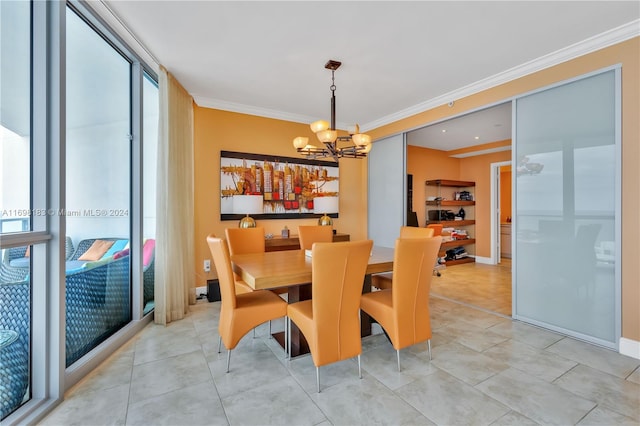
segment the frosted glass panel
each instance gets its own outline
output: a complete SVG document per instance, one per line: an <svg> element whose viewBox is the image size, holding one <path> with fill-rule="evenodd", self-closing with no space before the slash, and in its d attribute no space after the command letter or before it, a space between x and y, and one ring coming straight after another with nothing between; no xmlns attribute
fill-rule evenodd
<svg viewBox="0 0 640 426"><path fill-rule="evenodd" d="M396 240L399 236L400 228L404 223L406 201L405 196L405 147L403 135L397 135L375 142L368 158L368 174L369 178L368 199L368 237L374 241L374 245L393 248Z"/></svg>
<svg viewBox="0 0 640 426"><path fill-rule="evenodd" d="M515 314L517 318L545 325L611 347L615 346L617 333L616 282L616 202L616 123L615 70L603 73L519 99L516 103L516 199Z"/></svg>

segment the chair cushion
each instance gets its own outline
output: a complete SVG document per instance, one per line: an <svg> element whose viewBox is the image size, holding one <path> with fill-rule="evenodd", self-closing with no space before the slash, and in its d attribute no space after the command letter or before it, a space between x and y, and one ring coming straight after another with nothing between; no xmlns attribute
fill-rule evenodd
<svg viewBox="0 0 640 426"><path fill-rule="evenodd" d="M80 270L83 270L84 265L88 262L77 260L73 260L71 261L67 261L65 262L65 266L66 274L74 273Z"/></svg>
<svg viewBox="0 0 640 426"><path fill-rule="evenodd" d="M11 260L9 264L10 264L11 267L22 268L29 268L30 266L30 258L28 257L22 257L24 258L19 258Z"/></svg>
<svg viewBox="0 0 640 426"><path fill-rule="evenodd" d="M114 256L114 254L124 249L127 244L128 244L128 240L122 239L124 240L116 240L113 244L104 254L101 258L101 259L105 259Z"/></svg>
<svg viewBox="0 0 640 426"><path fill-rule="evenodd" d="M79 257L78 260L93 261L99 260L109 249L116 241L99 240L95 240L88 250Z"/></svg>
<svg viewBox="0 0 640 426"><path fill-rule="evenodd" d="M149 265L152 260L154 255L155 245L155 239L149 239L144 242L143 249L143 266L145 267Z"/></svg>

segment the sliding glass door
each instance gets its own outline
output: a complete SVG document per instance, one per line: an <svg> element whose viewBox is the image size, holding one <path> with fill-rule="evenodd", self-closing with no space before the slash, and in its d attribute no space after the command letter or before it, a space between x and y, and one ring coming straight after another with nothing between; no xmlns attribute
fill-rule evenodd
<svg viewBox="0 0 640 426"><path fill-rule="evenodd" d="M67 119L66 134L66 238L70 249L66 255L66 366L68 367L125 325L131 321L130 227L131 229L131 63L124 57L73 10L67 7L66 26L66 72L66 115Z"/></svg>
<svg viewBox="0 0 640 426"><path fill-rule="evenodd" d="M620 229L620 202L619 69L611 69L517 99L515 103L515 145L514 158L515 188L515 278L514 317L550 328L612 348L617 348L617 340L620 335Z"/></svg>
<svg viewBox="0 0 640 426"><path fill-rule="evenodd" d="M406 146L404 133L376 141L368 157L368 237L374 241L374 245L393 248L401 226L405 224L406 212Z"/></svg>

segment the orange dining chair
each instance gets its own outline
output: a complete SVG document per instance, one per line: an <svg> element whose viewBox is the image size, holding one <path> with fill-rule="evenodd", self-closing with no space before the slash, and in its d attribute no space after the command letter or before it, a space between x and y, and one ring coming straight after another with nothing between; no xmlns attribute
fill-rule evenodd
<svg viewBox="0 0 640 426"><path fill-rule="evenodd" d="M253 228L226 228L225 233L231 255L242 254L261 253L265 253L265 232L263 227L255 227ZM234 273L235 288L237 294L246 293L254 291L252 287L242 280L241 277ZM287 293L287 288L282 289L268 290L276 294L280 294ZM270 321L269 328L269 335L271 336L272 327ZM255 338L255 329L254 336Z"/></svg>
<svg viewBox="0 0 640 426"><path fill-rule="evenodd" d="M287 316L287 302L269 290L256 290L248 293L236 294L234 286L234 277L227 243L223 240L212 235L208 235L207 240L218 276L222 300L219 323L219 351L222 342L227 349L227 373L229 372L230 358L231 352L246 333L264 322Z"/></svg>
<svg viewBox="0 0 640 426"><path fill-rule="evenodd" d="M402 226L400 229L400 238L430 238L434 236L434 229L427 227L418 227Z"/></svg>
<svg viewBox="0 0 640 426"><path fill-rule="evenodd" d="M361 335L359 313L360 300L365 273L373 244L371 240L329 243L314 243L312 250L312 299L289 304L287 311L290 333L292 321L297 325L308 342L313 362L316 367L317 391L320 392L320 380L319 367L353 357L357 355L359 376L362 379L360 359L361 350Z"/></svg>
<svg viewBox="0 0 640 426"><path fill-rule="evenodd" d="M434 230L433 236L439 236L442 234L443 224L430 224L426 226L428 227L426 228L433 229L433 232Z"/></svg>
<svg viewBox="0 0 640 426"><path fill-rule="evenodd" d="M434 236L434 229L427 227L418 227L402 226L400 229L400 238L430 238ZM387 289L392 287L392 272L387 273L381 273L372 275L372 286L381 289Z"/></svg>
<svg viewBox="0 0 640 426"><path fill-rule="evenodd" d="M333 229L329 226L324 226L314 225L312 226L298 226L298 233L300 244L301 249L310 250L315 242L333 242Z"/></svg>
<svg viewBox="0 0 640 426"><path fill-rule="evenodd" d="M225 233L229 249L231 255L237 254L260 253L265 252L265 232L263 227L256 227L254 228L229 228L225 229ZM238 294L250 292L254 290L236 274L234 272L235 289Z"/></svg>
<svg viewBox="0 0 640 426"><path fill-rule="evenodd" d="M400 372L400 349L428 340L429 357L431 361L431 347L430 340L432 336L430 320L429 301L429 295L433 266L438 254L442 237L398 239L395 244L392 288L361 295L361 309L376 320L384 329L397 352L398 368Z"/></svg>

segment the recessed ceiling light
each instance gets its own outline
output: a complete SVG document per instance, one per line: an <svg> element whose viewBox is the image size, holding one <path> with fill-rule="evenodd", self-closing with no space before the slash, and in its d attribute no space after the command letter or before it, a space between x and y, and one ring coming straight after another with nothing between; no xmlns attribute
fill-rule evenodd
<svg viewBox="0 0 640 426"><path fill-rule="evenodd" d="M445 133L447 130L446 129L442 129L442 133Z"/></svg>
<svg viewBox="0 0 640 426"><path fill-rule="evenodd" d="M478 140L479 138L479 136L475 136L474 140L475 139Z"/></svg>

